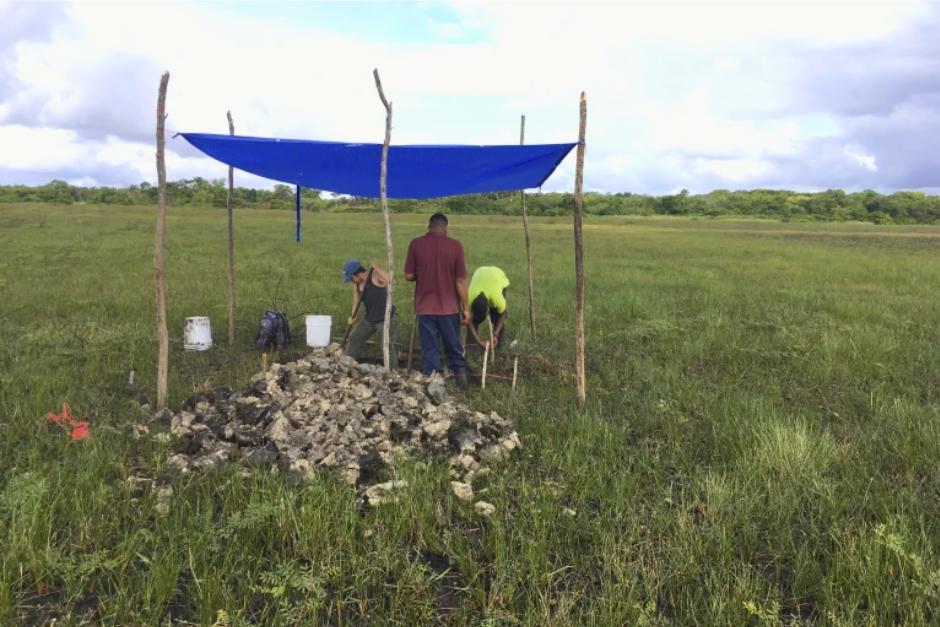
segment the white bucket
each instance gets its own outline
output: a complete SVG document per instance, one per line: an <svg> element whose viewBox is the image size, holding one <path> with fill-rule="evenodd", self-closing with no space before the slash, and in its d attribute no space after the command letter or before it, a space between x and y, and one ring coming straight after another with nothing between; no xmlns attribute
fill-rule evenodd
<svg viewBox="0 0 940 627"><path fill-rule="evenodd" d="M184 332L184 345L184 350L204 351L212 348L212 342L210 320L208 317L189 317L185 319Z"/></svg>
<svg viewBox="0 0 940 627"><path fill-rule="evenodd" d="M329 345L331 340L331 316L325 315L305 315L306 331L306 338L307 346L312 347L325 347Z"/></svg>

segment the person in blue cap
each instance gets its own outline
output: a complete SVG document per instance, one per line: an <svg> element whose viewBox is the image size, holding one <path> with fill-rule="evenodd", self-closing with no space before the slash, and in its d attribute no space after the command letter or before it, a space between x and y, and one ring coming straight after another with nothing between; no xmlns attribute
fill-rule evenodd
<svg viewBox="0 0 940 627"><path fill-rule="evenodd" d="M352 285L352 312L347 322L349 326L355 325L348 339L345 349L346 354L360 361L366 350L366 342L376 333L381 340L382 335L389 280L389 276L376 262L372 262L368 270L357 260L350 260L343 265L343 282ZM390 368L397 368L398 363L396 346L397 336L396 312L393 305L391 314L389 352ZM357 324L355 319L360 305L364 308L365 314Z"/></svg>

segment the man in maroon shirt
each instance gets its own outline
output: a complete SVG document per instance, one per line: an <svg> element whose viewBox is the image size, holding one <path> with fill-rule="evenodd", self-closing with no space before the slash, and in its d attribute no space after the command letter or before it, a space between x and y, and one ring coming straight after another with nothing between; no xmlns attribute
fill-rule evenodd
<svg viewBox="0 0 940 627"><path fill-rule="evenodd" d="M437 212L430 219L427 233L423 236L413 239L409 246L404 271L406 280L415 282L415 309L421 338L422 370L425 374L442 371L439 346L443 342L449 365L458 386L467 387L467 366L460 337L460 324L466 324L470 317L467 295L467 275L463 249L460 242L447 236L447 217Z"/></svg>

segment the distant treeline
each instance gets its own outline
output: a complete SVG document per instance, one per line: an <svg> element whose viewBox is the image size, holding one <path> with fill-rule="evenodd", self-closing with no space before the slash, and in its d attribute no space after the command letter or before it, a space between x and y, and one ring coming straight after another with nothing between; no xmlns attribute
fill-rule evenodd
<svg viewBox="0 0 940 627"><path fill-rule="evenodd" d="M716 190L706 194L690 194L685 190L673 195L654 196L628 193L605 194L592 192L584 195L584 209L590 215L640 215L739 216L770 217L784 220L867 221L880 224L940 224L940 197L917 192L898 192L888 195L869 190L851 193L836 189L813 193L758 189L740 191ZM123 188L74 186L62 181L54 181L42 186L0 186L0 202L38 202L68 204L78 203L128 205L154 204L157 200L157 188L147 182ZM502 192L428 200L393 200L389 203L392 210L398 212L489 214L521 214L518 192ZM227 188L223 179L211 180L196 178L167 183L168 203L173 206L225 207ZM294 189L287 185L276 185L272 191L235 187L233 201L236 208L289 209L295 207ZM323 198L318 190L303 189L302 208L309 211L380 211L379 204L375 199L351 197ZM528 210L532 215L557 216L569 214L574 206L571 193L538 193L526 195Z"/></svg>

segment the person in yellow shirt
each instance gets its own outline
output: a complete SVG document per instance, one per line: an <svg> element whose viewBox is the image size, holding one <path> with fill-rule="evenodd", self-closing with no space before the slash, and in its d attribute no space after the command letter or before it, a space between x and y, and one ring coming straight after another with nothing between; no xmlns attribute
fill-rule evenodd
<svg viewBox="0 0 940 627"><path fill-rule="evenodd" d="M468 290L468 299L471 311L471 322L468 328L472 339L482 348L486 347L487 342L480 338L479 326L489 314L493 327L493 343L494 347L502 343L508 317L508 310L506 300L506 290L511 283L503 270L494 266L481 266L473 273Z"/></svg>

